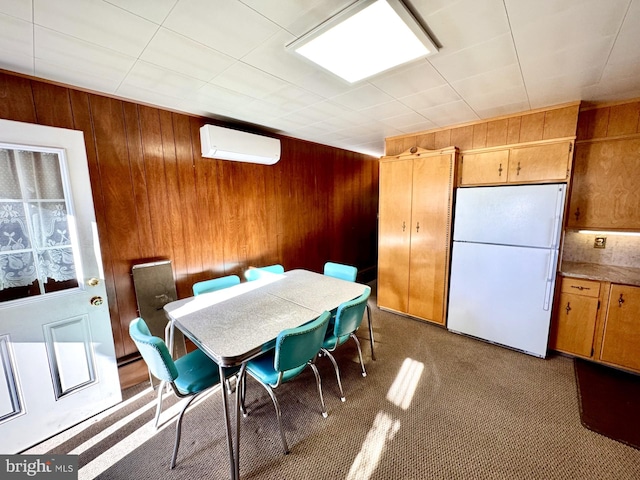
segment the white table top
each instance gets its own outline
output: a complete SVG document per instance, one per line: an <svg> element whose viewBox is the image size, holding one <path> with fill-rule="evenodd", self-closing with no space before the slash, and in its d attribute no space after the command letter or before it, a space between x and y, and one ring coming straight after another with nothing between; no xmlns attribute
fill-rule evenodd
<svg viewBox="0 0 640 480"><path fill-rule="evenodd" d="M363 293L367 286L342 280L305 270L294 270L280 274L270 274L262 279L237 285L226 289L168 303L163 307L177 327L200 348L223 366L235 366L259 354L263 345L276 338L282 330L299 326L317 318L324 310L331 311L342 303L357 297Z"/></svg>

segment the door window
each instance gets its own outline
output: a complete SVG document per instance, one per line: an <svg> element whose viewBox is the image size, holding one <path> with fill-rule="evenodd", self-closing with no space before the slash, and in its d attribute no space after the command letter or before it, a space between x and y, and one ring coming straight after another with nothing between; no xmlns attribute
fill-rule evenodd
<svg viewBox="0 0 640 480"><path fill-rule="evenodd" d="M0 302L20 299L42 295L52 292L78 287L77 263L74 253L74 240L75 235L69 195L66 187L64 150L0 144Z"/></svg>

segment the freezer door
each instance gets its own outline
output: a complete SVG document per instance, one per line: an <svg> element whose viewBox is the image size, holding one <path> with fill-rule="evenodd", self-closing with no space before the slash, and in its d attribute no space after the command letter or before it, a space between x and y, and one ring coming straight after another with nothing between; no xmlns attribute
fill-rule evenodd
<svg viewBox="0 0 640 480"><path fill-rule="evenodd" d="M531 246L543 248L558 248L564 205L566 184L546 184L544 185L530 185L464 188L458 189L456 202L453 239L459 241L467 241L508 245Z"/></svg>
<svg viewBox="0 0 640 480"><path fill-rule="evenodd" d="M546 355L557 258L557 250L454 242L452 257L451 278L447 329L466 334L523 351L544 358Z"/></svg>

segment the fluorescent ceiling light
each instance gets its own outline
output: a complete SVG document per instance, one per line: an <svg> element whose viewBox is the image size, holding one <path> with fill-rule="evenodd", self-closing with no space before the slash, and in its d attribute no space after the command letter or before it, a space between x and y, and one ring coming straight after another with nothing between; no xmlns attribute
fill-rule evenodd
<svg viewBox="0 0 640 480"><path fill-rule="evenodd" d="M285 48L292 50L349 82L353 83L394 67L436 52L437 48L403 3L399 0L362 0L353 4L290 44Z"/></svg>

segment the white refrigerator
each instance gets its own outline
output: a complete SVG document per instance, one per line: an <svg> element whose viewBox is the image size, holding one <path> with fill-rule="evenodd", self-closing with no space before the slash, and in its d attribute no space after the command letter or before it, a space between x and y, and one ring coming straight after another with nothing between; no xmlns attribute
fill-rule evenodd
<svg viewBox="0 0 640 480"><path fill-rule="evenodd" d="M447 328L451 331L468 335L543 358L546 356L551 312L566 191L566 184L531 185L461 188L457 190L455 211Z"/></svg>

